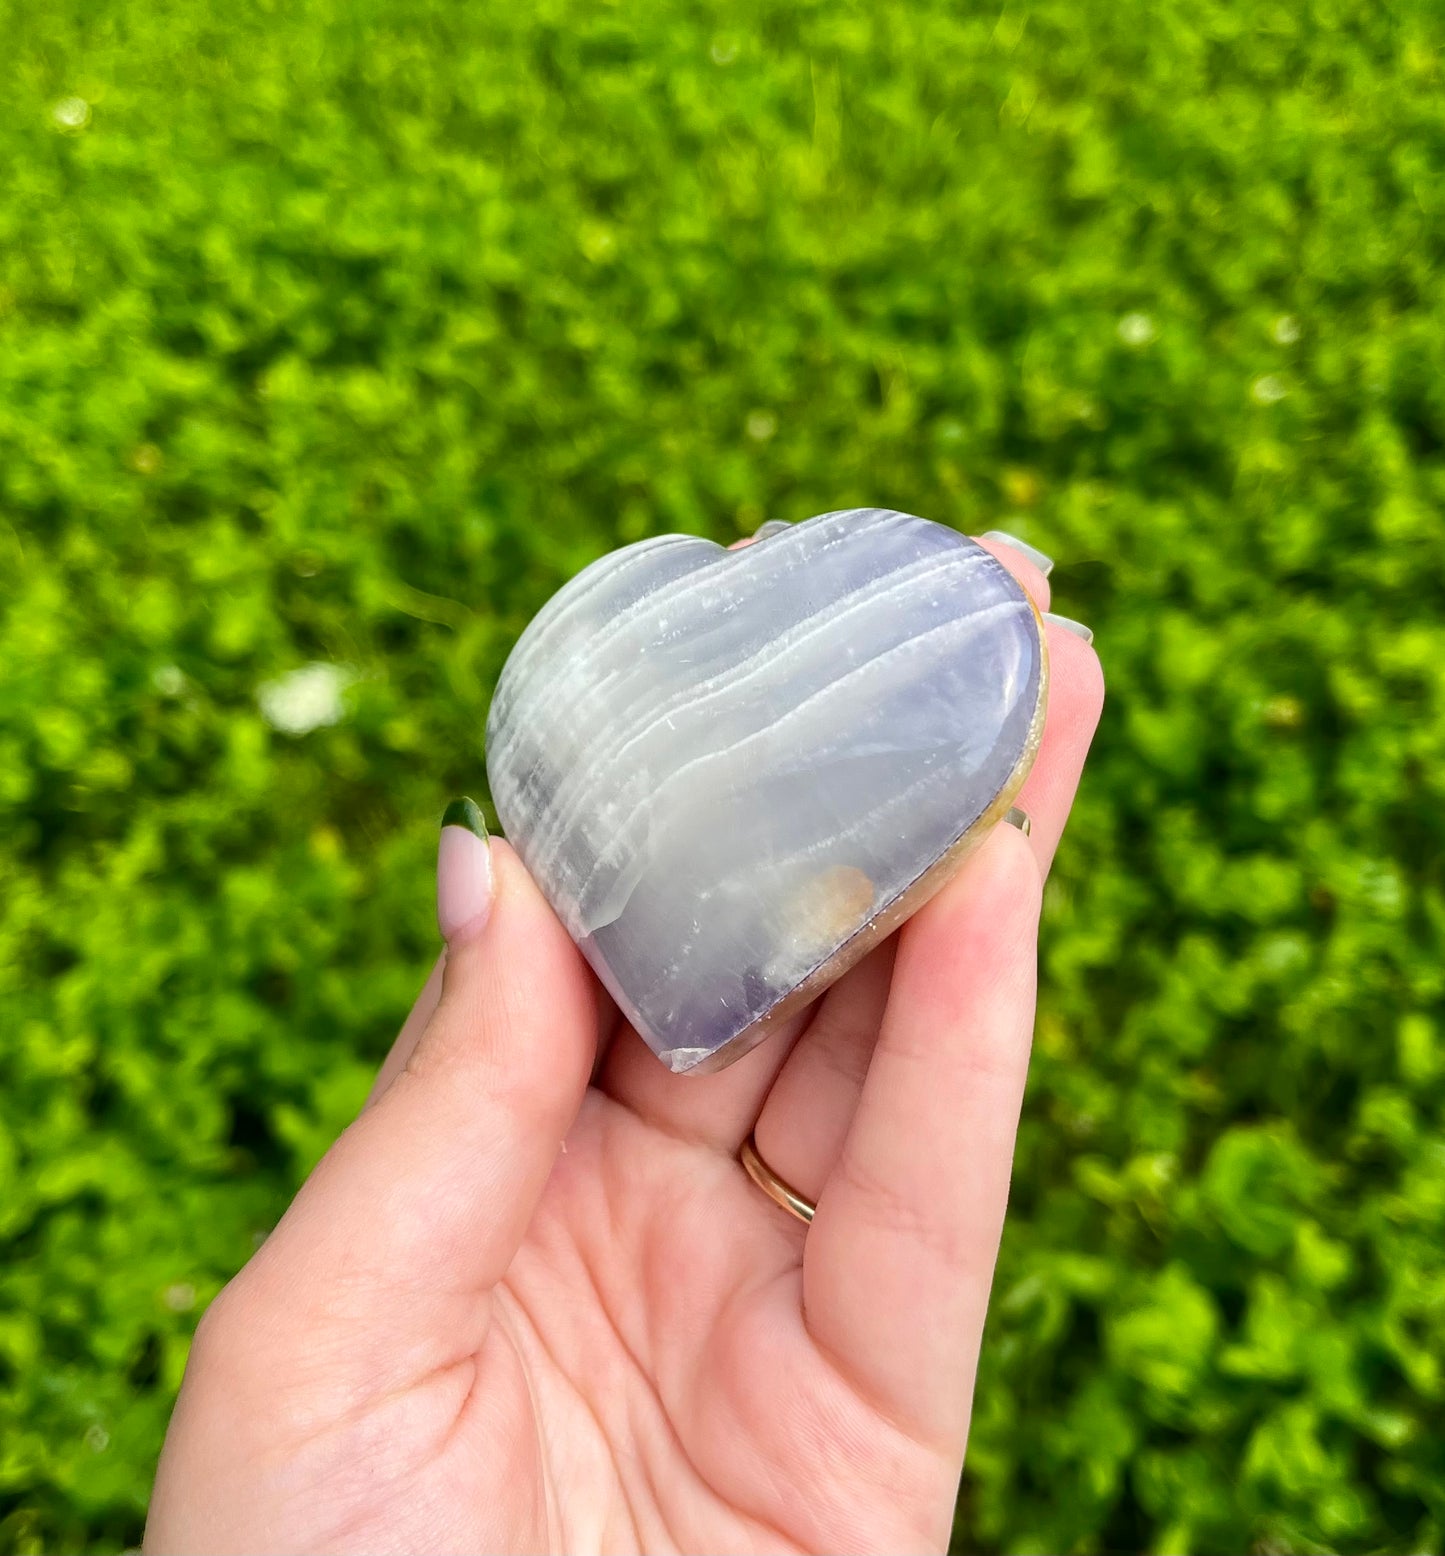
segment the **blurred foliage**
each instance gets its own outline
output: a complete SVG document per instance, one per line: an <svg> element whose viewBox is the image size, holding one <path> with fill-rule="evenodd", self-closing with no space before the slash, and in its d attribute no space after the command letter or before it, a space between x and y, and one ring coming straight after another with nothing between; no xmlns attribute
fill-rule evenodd
<svg viewBox="0 0 1445 1556"><path fill-rule="evenodd" d="M1048 897L1037 1057L958 1522L959 1547L992 1552L1440 1551L1445 1514L1445 289L1445 23L1430 0L1125 0L603 4L453 5L444 0L0 1L5 53L0 263L0 1550L114 1549L137 1539L153 1461L195 1318L357 1105L432 956L432 828L447 797L479 786L488 690L515 632L565 577L608 547L675 527L730 540L760 522L858 502L1019 532L1058 556L1057 603L1097 627L1112 703ZM287 734L263 717L258 688L314 662L345 667L338 721Z"/></svg>

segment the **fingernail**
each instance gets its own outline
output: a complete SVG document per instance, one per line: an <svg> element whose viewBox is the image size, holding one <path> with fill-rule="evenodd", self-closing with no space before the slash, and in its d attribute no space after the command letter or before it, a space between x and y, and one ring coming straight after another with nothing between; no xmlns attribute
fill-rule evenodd
<svg viewBox="0 0 1445 1556"><path fill-rule="evenodd" d="M989 539L1005 545L1017 551L1031 562L1045 577L1049 576L1055 565L1053 559L1047 554L1017 537L1005 532L992 530L985 533L982 538Z"/></svg>
<svg viewBox="0 0 1445 1556"><path fill-rule="evenodd" d="M480 810L470 798L460 798L450 803L442 816L438 852L437 885L437 920L443 939L449 941L462 929L479 929L485 922L493 900L493 877L487 830Z"/></svg>
<svg viewBox="0 0 1445 1556"><path fill-rule="evenodd" d="M1069 632L1082 639L1086 643L1092 644L1094 640L1094 631L1084 624L1074 620L1052 612L1046 612L1043 619Z"/></svg>
<svg viewBox="0 0 1445 1556"><path fill-rule="evenodd" d="M1012 807L1007 813L1004 819L1006 823L1015 827L1022 832L1025 837L1031 835L1031 819L1026 811L1018 807Z"/></svg>

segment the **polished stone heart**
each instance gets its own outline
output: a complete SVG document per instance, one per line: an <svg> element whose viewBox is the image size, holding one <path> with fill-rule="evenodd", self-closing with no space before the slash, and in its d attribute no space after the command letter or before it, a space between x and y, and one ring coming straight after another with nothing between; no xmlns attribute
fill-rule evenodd
<svg viewBox="0 0 1445 1556"><path fill-rule="evenodd" d="M702 538L668 534L605 555L557 593L524 631L504 667L487 724L487 765L493 800L506 835L626 1017L665 1063L678 1071L729 1063L840 974L923 902L1012 802L1038 746L1048 671L1040 620L1020 585L988 552L941 525L890 510L853 509L764 530L752 545L732 552Z"/></svg>

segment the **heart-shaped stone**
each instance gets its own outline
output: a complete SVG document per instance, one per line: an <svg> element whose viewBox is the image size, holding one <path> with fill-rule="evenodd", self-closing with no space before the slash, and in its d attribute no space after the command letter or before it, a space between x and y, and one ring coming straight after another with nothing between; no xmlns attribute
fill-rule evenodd
<svg viewBox="0 0 1445 1556"><path fill-rule="evenodd" d="M525 630L504 666L487 724L487 768L496 811L510 841L628 1020L669 1067L679 1071L727 1064L843 972L926 899L1011 803L1038 748L1048 667L1040 620L1023 589L987 551L942 525L890 510L852 509L766 530L751 546L729 552L708 539L668 534L605 555L557 593Z"/></svg>

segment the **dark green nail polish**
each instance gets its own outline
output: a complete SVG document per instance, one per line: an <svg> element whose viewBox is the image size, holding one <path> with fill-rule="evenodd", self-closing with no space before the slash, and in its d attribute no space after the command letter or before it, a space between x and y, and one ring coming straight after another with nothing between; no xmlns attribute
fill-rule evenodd
<svg viewBox="0 0 1445 1556"><path fill-rule="evenodd" d="M489 836L482 812L473 800L468 797L461 797L449 803L441 819L441 827L456 826L463 827L485 842Z"/></svg>

